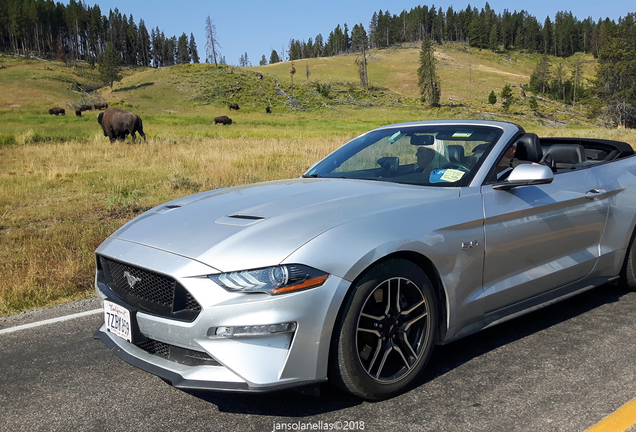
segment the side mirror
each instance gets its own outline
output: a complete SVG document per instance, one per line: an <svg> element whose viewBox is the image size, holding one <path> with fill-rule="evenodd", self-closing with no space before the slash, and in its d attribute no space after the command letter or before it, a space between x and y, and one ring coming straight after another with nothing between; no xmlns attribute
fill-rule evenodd
<svg viewBox="0 0 636 432"><path fill-rule="evenodd" d="M553 181L554 177L553 173L550 167L544 165L528 164L522 164L513 169L508 178L504 181L493 185L493 189L500 190L507 190L521 186L548 184Z"/></svg>

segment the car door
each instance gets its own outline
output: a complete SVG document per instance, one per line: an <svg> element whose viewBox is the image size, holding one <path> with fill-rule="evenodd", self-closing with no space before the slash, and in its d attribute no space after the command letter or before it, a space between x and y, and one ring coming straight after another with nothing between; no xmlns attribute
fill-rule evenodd
<svg viewBox="0 0 636 432"><path fill-rule="evenodd" d="M590 170L576 170L555 175L552 184L519 187L508 190L494 190L490 184L482 188L484 211L485 254L484 271L484 306L487 313L500 309L585 277L592 271L599 257L599 244L604 230L608 211L603 199L604 192Z"/></svg>

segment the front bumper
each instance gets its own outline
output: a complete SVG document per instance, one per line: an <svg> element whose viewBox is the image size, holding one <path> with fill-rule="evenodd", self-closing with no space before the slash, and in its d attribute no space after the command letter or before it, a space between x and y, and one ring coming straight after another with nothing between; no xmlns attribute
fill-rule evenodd
<svg viewBox="0 0 636 432"><path fill-rule="evenodd" d="M166 252L119 240L109 240L97 250L100 255L152 271L163 273L177 280L202 306L197 318L190 322L159 316L138 310L135 320L140 335L160 347L151 349L143 345L131 343L107 331L104 324L95 334L120 358L133 365L158 376L179 388L236 391L268 391L297 386L326 380L329 349L334 323L339 309L350 283L333 275L320 287L288 295L246 294L229 293L205 276L216 271L196 262ZM297 325L295 332L262 336L234 338L216 335L217 327L263 325L275 324L294 321ZM108 298L126 306L121 298L113 298L113 293L96 276L96 291L102 300Z"/></svg>

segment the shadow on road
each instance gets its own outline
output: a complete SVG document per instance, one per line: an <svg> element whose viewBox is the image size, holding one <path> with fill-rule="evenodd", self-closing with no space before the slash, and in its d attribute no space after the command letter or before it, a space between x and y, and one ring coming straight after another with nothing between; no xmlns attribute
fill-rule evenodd
<svg viewBox="0 0 636 432"><path fill-rule="evenodd" d="M603 285L574 297L506 322L464 338L445 346L437 346L421 379L420 384L427 382L447 373L469 361L486 353L584 314L606 304L617 302L621 297L627 293L624 289L613 285Z"/></svg>
<svg viewBox="0 0 636 432"><path fill-rule="evenodd" d="M436 346L425 372L419 382L420 386L450 372L473 359L491 351L584 314L606 304L617 302L626 292L621 289L608 284L551 306L515 319L444 346ZM361 404L362 400L338 390L328 384L318 386L260 394L223 393L200 391L187 391L192 395L215 405L223 412L286 417L306 417L340 410Z"/></svg>

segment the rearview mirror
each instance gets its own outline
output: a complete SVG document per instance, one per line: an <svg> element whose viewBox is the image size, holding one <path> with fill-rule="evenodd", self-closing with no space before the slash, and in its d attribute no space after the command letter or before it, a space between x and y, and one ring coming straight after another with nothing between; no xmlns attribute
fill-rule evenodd
<svg viewBox="0 0 636 432"><path fill-rule="evenodd" d="M552 182L554 178L553 172L548 166L536 164L522 164L513 169L506 181L501 182L493 185L493 189L500 190L507 190L521 186L535 185L548 184Z"/></svg>

